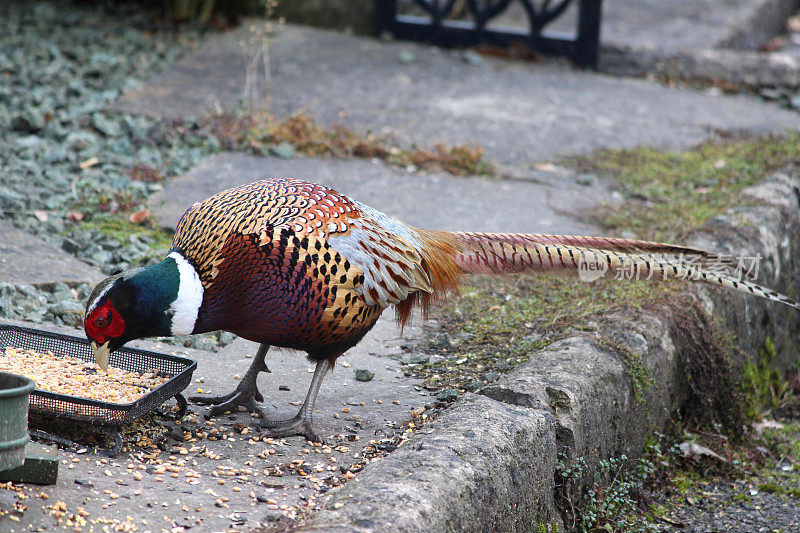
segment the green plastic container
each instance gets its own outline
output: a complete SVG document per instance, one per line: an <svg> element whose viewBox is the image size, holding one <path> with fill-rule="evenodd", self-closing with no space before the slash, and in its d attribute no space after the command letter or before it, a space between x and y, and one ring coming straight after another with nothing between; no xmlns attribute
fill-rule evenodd
<svg viewBox="0 0 800 533"><path fill-rule="evenodd" d="M31 379L10 373L0 372L0 471L11 469L23 465L25 458L25 445L29 442L28 427L28 408L30 392L36 387Z"/></svg>

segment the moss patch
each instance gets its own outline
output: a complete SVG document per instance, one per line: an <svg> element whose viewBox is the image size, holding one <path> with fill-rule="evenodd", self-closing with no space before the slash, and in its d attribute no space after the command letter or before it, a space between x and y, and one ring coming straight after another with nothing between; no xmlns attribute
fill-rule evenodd
<svg viewBox="0 0 800 533"><path fill-rule="evenodd" d="M680 285L673 283L641 283L603 279L591 284L582 283L577 280L545 276L535 277L516 275L499 278L474 277L463 291L461 298L440 307L437 311L441 328L429 337L425 349L429 354L430 362L408 365L407 373L425 379L425 386L430 389L448 387L460 390L473 390L492 381L528 358L532 350L544 347L556 340L577 332L599 332L601 339L605 315L626 308L645 308L675 293ZM646 388L649 377L632 353L628 364L637 387Z"/></svg>
<svg viewBox="0 0 800 533"><path fill-rule="evenodd" d="M623 150L606 150L572 160L574 165L583 170L611 178L627 200L622 208L601 208L595 215L597 220L612 231L631 231L640 237L658 240L669 240L681 237L687 230L699 226L717 213L740 202L738 197L742 189L764 178L769 172L800 159L800 133L793 132L783 136L775 136L707 142L689 150L664 152L645 147Z"/></svg>
<svg viewBox="0 0 800 533"><path fill-rule="evenodd" d="M325 126L318 123L307 113L298 113L281 120L267 113L224 113L206 117L199 121L172 121L162 134L169 138L190 139L214 151L221 149L242 151L258 155L276 155L282 157L291 157L297 153L308 156L326 156L340 158L356 158L379 159L393 165L428 170L440 170L456 175L483 175L495 173L494 167L483 159L483 150L478 146L463 145L453 146L437 143L431 148L405 147L393 141L390 137L356 132L340 124Z"/></svg>
<svg viewBox="0 0 800 533"><path fill-rule="evenodd" d="M93 216L90 220L82 222L80 228L88 230L96 230L112 238L119 240L123 242L127 240L133 235L143 235L147 236L153 248L169 248L172 236L170 232L158 226L148 223L141 225L131 223L125 214L98 214Z"/></svg>
<svg viewBox="0 0 800 533"><path fill-rule="evenodd" d="M133 254L135 258L131 267L140 266L162 260L165 251L170 248L172 233L148 221L143 224L135 224L130 221L127 213L116 212L118 213L95 213L85 220L65 230L64 235L69 236L76 232L96 232L110 239L117 240L121 249L129 248L134 240L144 246L146 251Z"/></svg>

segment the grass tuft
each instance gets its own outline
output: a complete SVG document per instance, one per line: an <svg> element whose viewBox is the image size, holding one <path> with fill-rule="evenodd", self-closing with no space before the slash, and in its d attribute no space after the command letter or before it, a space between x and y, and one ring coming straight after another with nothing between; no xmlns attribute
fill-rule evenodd
<svg viewBox="0 0 800 533"><path fill-rule="evenodd" d="M276 147L288 144L295 151L307 156L329 156L339 158L353 158L380 159L392 165L407 167L412 166L424 170L440 170L456 175L485 175L494 173L494 167L483 159L483 151L480 147L465 145L450 146L437 142L432 149L404 148L395 143L388 137L357 133L341 124L326 126L317 123L311 115L302 112L280 120L267 113L234 114L228 113L211 116L198 123L198 128L213 135L220 146L229 149L236 149L258 154L265 154Z"/></svg>
<svg viewBox="0 0 800 533"><path fill-rule="evenodd" d="M618 208L604 207L596 213L596 219L612 231L631 231L643 238L658 240L670 240L682 237L688 229L697 227L721 211L740 203L739 194L743 189L764 178L768 173L800 159L800 132L791 132L784 136L779 136L707 142L685 151L664 152L645 147L622 150L604 150L589 156L575 159L574 164L582 170L610 177L626 198L625 206Z"/></svg>
<svg viewBox="0 0 800 533"><path fill-rule="evenodd" d="M473 390L492 381L492 374L505 373L527 359L533 351L576 332L594 333L601 343L604 316L626 308L642 308L668 297L679 285L669 282L635 282L624 280L602 279L588 285L577 280L547 276L537 277L515 275L496 278L474 277L462 292L462 297L441 307L437 313L441 330L429 340L426 349L437 360L424 364L408 365L407 373L425 379L425 387L433 389L448 387L460 390ZM630 371L638 396L646 389L650 379L637 354L630 354L624 359Z"/></svg>

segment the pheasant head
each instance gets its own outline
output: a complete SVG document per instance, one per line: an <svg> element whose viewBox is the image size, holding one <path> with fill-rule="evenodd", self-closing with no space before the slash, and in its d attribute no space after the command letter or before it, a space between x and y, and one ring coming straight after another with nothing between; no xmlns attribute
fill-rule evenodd
<svg viewBox="0 0 800 533"><path fill-rule="evenodd" d="M97 285L89 298L85 315L84 328L93 348L96 361L103 370L107 369L110 353L132 340L145 337L183 335L192 333L202 301L203 289L196 271L178 252L172 252L160 263L127 271L108 278Z"/></svg>

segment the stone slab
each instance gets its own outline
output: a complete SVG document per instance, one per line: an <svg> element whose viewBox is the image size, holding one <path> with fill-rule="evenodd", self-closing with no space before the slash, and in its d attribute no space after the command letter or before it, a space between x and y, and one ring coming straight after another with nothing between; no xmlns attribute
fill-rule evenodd
<svg viewBox="0 0 800 533"><path fill-rule="evenodd" d="M284 466L281 477L263 475L264 471L297 459L305 460L309 469L320 464L326 468L317 478L341 474L339 467L353 465L369 441L390 434L412 416L410 412L432 402L429 393L418 389L419 380L405 377L396 356L419 335L416 325L407 326L402 335L387 312L359 345L349 351L323 381L314 413L315 429L332 445L345 444L347 451L333 452L334 462L300 437L284 439L273 445L264 442L252 443L247 440L258 432L223 440L199 442L200 448L183 457L198 476L196 484L189 484L184 469L177 478L140 470L144 479L135 481L127 465L146 465L127 452L105 461L100 456L59 451L63 461L57 484L44 489L50 499L30 498L22 523L25 529L39 527L49 530L55 522L46 510L54 501L63 501L71 514L80 506L90 514L87 519L125 522L130 515L139 531L161 531L183 526L201 531L245 530L283 518L282 511L270 508L269 499L280 505L304 507L308 500L321 497L311 480L294 474ZM199 362L191 384L183 393L188 396L196 393L198 388L209 394L222 394L232 391L237 383L233 376L245 372L257 347L254 343L238 339L216 354L149 341L134 341L130 346L189 357ZM264 406L269 415L288 417L295 414L299 407L291 402L302 402L311 380L310 365L302 353L272 350L267 355L267 363L272 372L260 375L259 388L266 399ZM215 418L216 426L231 431L235 424L257 422L250 413L236 413ZM216 477L215 473L232 468L251 468L257 475ZM355 381L354 369L368 369L376 375L370 382ZM54 331L82 336L82 332L61 327L48 327ZM4 517L0 521L0 531L10 531L14 524ZM228 498L227 507L217 507L214 502L221 497ZM269 447L277 451L263 459L257 456ZM203 413L206 408L190 404L189 412ZM221 458L213 460L201 452L205 449ZM192 444L167 440L177 445L188 446ZM250 496L251 491L263 501L258 501ZM119 496L113 499L106 490ZM160 455L166 461L169 452Z"/></svg>
<svg viewBox="0 0 800 533"><path fill-rule="evenodd" d="M563 525L554 508L552 486L556 457L552 415L546 412L508 405L473 394L466 394L458 403L380 462L367 466L354 482L338 490L325 503L325 508L300 530L307 531L402 532L463 531L535 531L538 524L550 526L549 531L564 531Z"/></svg>
<svg viewBox="0 0 800 533"><path fill-rule="evenodd" d="M717 47L756 48L782 29L786 16L796 10L797 0L732 0L721 2L714 0L613 0L603 2L603 12L601 22L601 47L632 50L656 50L672 53L682 51L708 49ZM577 3L573 1L562 15L546 27L545 33L554 32L573 34L577 29L578 9ZM493 20L492 24L498 26L523 27L527 22L522 5L513 2L506 11Z"/></svg>
<svg viewBox="0 0 800 533"><path fill-rule="evenodd" d="M647 313L636 314L632 312L608 317L609 326L602 331L603 338L614 338L617 348L604 347L588 335L569 337L531 354L530 359L493 384L481 389L480 393L498 401L551 412L555 419L556 444L560 456L568 462L580 458L586 462L590 479L594 467L602 459L624 455L634 457L639 455L649 435L666 428L671 416L685 400L685 388L676 348L666 322ZM639 358L646 374L637 385L618 347L624 347Z"/></svg>
<svg viewBox="0 0 800 533"><path fill-rule="evenodd" d="M55 446L46 446L36 443L28 443L25 448L25 460L23 464L18 467L0 472L0 481L11 481L15 483L29 483L43 485L54 485L57 481L59 466L59 461L58 452Z"/></svg>
<svg viewBox="0 0 800 533"><path fill-rule="evenodd" d="M526 169L531 162L598 149L651 145L667 148L687 147L706 139L714 130L745 130L764 133L800 127L799 115L752 97L715 95L686 88L671 88L639 79L618 79L595 73L577 71L556 62L541 64L482 58L475 62L466 62L462 53L406 42L387 42L287 24L270 45L271 67L270 109L280 117L305 109L323 124L343 123L359 131L393 135L405 145L431 146L438 141L450 144L471 143L483 147L490 161ZM240 101L246 72L240 41L248 36L248 27L208 38L205 44L147 83L127 93L110 108L121 111L164 116L197 116L216 108L231 108Z"/></svg>
<svg viewBox="0 0 800 533"><path fill-rule="evenodd" d="M150 197L150 210L162 225L173 229L188 206L224 189L267 177L299 177L328 186L413 225L429 229L552 233L589 233L598 231L593 226L577 221L574 215L608 193L602 184L584 186L575 184L574 177L567 173L530 172L531 181L494 180L481 177L456 177L445 174L413 174L391 167L359 160L341 160L302 158L287 160L274 157L257 157L234 153L213 155L186 174L167 183L164 189Z"/></svg>
<svg viewBox="0 0 800 533"><path fill-rule="evenodd" d="M0 231L4 235L0 241L0 282L37 285L51 284L56 282L75 283L97 283L106 277L101 272L53 246L5 222L0 221Z"/></svg>
<svg viewBox="0 0 800 533"><path fill-rule="evenodd" d="M430 401L429 393L419 391L420 381L405 377L397 357L404 352L402 346L411 346L419 335L418 325L407 326L401 334L393 320L392 310L385 312L377 324L358 345L347 352L340 360L349 366L339 365L327 375L322 384L314 412L315 428L323 438L329 439L332 434L350 432L347 428L356 429L358 434L367 440L385 431L388 425L404 421L411 411ZM310 384L314 365L307 360L304 353L274 348L267 354L266 362L272 373L262 373L259 378L259 387L266 397L264 407L268 415L274 413L276 418L293 416L299 408L290 402L302 402ZM220 394L230 392L236 385L234 374L244 375L259 345L243 339L238 339L218 353L197 351L192 357L199 362L193 378L203 380L186 391L188 395L195 394L198 387L205 393ZM355 369L368 369L376 376L369 382L355 381ZM350 413L341 414L341 410L345 405L350 406ZM340 413L341 418L332 418L333 413ZM279 390L282 385L290 390Z"/></svg>

